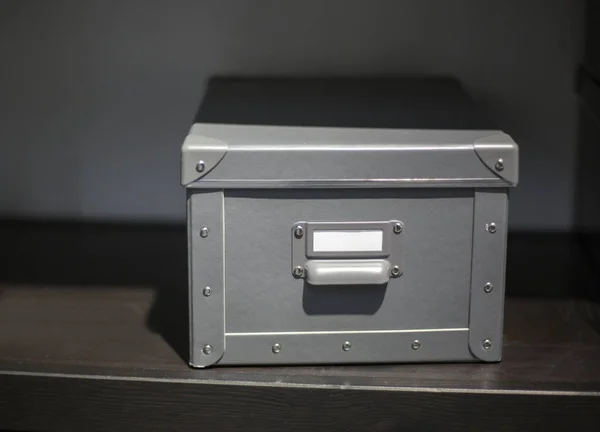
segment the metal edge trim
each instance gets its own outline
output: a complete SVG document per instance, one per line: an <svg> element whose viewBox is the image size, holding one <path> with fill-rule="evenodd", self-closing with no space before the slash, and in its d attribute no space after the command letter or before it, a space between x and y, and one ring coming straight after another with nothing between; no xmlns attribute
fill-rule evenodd
<svg viewBox="0 0 600 432"><path fill-rule="evenodd" d="M476 193L477 189L473 189L472 217L471 247L471 266L470 270L469 291L469 300L468 319L469 331L470 331L472 322L471 311L473 299L473 282L474 260L475 233L476 227L476 203L477 195ZM474 354L473 354L469 345L469 350L472 354L474 359L480 359ZM470 338L467 343L470 345Z"/></svg>
<svg viewBox="0 0 600 432"><path fill-rule="evenodd" d="M222 222L222 272L223 270L222 279L222 300L223 322L223 353L215 363L215 364L219 363L225 354L227 346L226 331L227 327L226 312L227 314L226 301L226 249L226 238L225 209L225 191L220 189L222 208L221 206Z"/></svg>
<svg viewBox="0 0 600 432"><path fill-rule="evenodd" d="M189 338L188 342L189 356L188 361L191 366L193 366L195 359L193 347L194 343L194 336L193 313L192 314L193 306L192 264L193 260L191 241L191 235L192 231L191 224L192 220L191 215L191 195L188 190L186 201L186 222L187 246L188 254L187 252L188 270L188 324ZM193 367L199 367L198 365Z"/></svg>
<svg viewBox="0 0 600 432"><path fill-rule="evenodd" d="M494 179L484 178L411 178L389 179L342 179L304 180L271 180L267 179L257 180L208 180L196 181L186 185L188 188L197 189L252 189L299 188L366 188L433 187L471 188L476 187L507 187L515 186L502 178L498 177Z"/></svg>
<svg viewBox="0 0 600 432"><path fill-rule="evenodd" d="M224 334L228 337L267 336L294 335L332 335L336 334L343 335L368 334L385 334L408 333L446 332L469 331L469 328L437 328L433 329L412 329L390 330L368 330L346 331L299 331L277 332L252 332L230 333Z"/></svg>
<svg viewBox="0 0 600 432"><path fill-rule="evenodd" d="M274 335L262 334L237 336L227 335L229 350L222 360L221 365L248 365L331 364L392 363L472 361L476 360L470 352L468 345L469 329L452 330L428 329L403 332L381 332L376 339L371 333L343 332L332 332L299 334L291 333Z"/></svg>

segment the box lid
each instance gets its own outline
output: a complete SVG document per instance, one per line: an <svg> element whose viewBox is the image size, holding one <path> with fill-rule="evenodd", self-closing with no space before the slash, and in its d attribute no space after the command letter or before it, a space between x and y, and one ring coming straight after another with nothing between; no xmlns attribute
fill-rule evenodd
<svg viewBox="0 0 600 432"><path fill-rule="evenodd" d="M518 181L518 147L509 136L499 131L356 129L235 125L195 124L183 144L182 155L182 185L197 187L318 187L327 186L410 187L423 186L470 187L478 186L493 187L515 186Z"/></svg>
<svg viewBox="0 0 600 432"><path fill-rule="evenodd" d="M182 147L182 185L195 188L342 187L504 187L517 185L518 180L518 147L510 137L497 129L477 108L454 79L307 79L231 78L211 80L196 119Z"/></svg>

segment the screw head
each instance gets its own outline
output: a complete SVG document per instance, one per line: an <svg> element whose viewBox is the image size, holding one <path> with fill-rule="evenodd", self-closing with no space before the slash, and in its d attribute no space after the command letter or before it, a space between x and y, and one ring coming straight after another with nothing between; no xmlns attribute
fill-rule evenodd
<svg viewBox="0 0 600 432"><path fill-rule="evenodd" d="M212 293L212 291L210 287L205 287L202 292L205 297L209 297Z"/></svg>
<svg viewBox="0 0 600 432"><path fill-rule="evenodd" d="M489 233L493 234L496 233L497 229L496 224L493 222L486 224L486 229Z"/></svg>
<svg viewBox="0 0 600 432"><path fill-rule="evenodd" d="M209 228L207 227L203 227L200 231L200 235L203 239L204 238L208 237L209 233Z"/></svg>
<svg viewBox="0 0 600 432"><path fill-rule="evenodd" d="M297 225L294 229L294 236L297 238L302 238L304 234L304 229L301 225Z"/></svg>
<svg viewBox="0 0 600 432"><path fill-rule="evenodd" d="M197 164L196 166L196 170L200 173L204 172L205 168L205 164L204 161L200 160Z"/></svg>
<svg viewBox="0 0 600 432"><path fill-rule="evenodd" d="M279 343L275 343L272 347L272 352L275 354L277 354L281 352L281 345Z"/></svg>
<svg viewBox="0 0 600 432"><path fill-rule="evenodd" d="M486 293L490 293L493 289L493 284L491 282L487 282L484 286L484 290Z"/></svg>
<svg viewBox="0 0 600 432"><path fill-rule="evenodd" d="M210 355L212 352L213 347L209 344L207 344L203 346L202 350L203 354L208 355Z"/></svg>
<svg viewBox="0 0 600 432"><path fill-rule="evenodd" d="M498 171L502 171L504 168L504 163L503 159L499 158L495 164L495 169Z"/></svg>
<svg viewBox="0 0 600 432"><path fill-rule="evenodd" d="M421 342L418 340L414 340L411 345L411 348L414 350L418 350L421 346Z"/></svg>
<svg viewBox="0 0 600 432"><path fill-rule="evenodd" d="M397 277L399 276L401 272L399 266L393 266L391 270L391 276L393 277Z"/></svg>
<svg viewBox="0 0 600 432"><path fill-rule="evenodd" d="M352 345L351 344L349 341L345 341L342 345L343 352L344 351L348 351L350 350Z"/></svg>
<svg viewBox="0 0 600 432"><path fill-rule="evenodd" d="M482 346L484 350L490 350L492 346L492 344L491 340L487 339L486 339L482 341Z"/></svg>
<svg viewBox="0 0 600 432"><path fill-rule="evenodd" d="M298 266L293 269L293 273L294 277L299 278L303 276L304 272L304 268L300 266Z"/></svg>
<svg viewBox="0 0 600 432"><path fill-rule="evenodd" d="M393 231L395 234L399 234L402 232L403 228L403 224L399 222L397 222L394 224Z"/></svg>

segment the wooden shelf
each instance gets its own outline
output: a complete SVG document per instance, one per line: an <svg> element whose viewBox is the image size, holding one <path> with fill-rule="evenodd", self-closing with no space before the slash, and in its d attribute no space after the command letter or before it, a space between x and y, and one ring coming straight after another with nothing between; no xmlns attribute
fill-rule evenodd
<svg viewBox="0 0 600 432"><path fill-rule="evenodd" d="M185 234L183 227L4 222L0 225L2 269L0 291L0 430L184 430L206 426L214 430L416 430L495 430L566 429L595 430L600 420L600 309L597 273L580 253L574 236L515 234L509 240L508 285L510 289L505 312L505 347L501 364L454 364L223 368L192 370L187 365L187 304Z"/></svg>

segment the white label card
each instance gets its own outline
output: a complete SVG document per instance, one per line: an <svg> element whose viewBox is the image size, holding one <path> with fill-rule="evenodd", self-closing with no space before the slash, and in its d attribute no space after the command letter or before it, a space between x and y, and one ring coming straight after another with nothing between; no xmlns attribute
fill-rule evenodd
<svg viewBox="0 0 600 432"><path fill-rule="evenodd" d="M383 250L383 230L315 230L313 233L313 252L377 252Z"/></svg>

